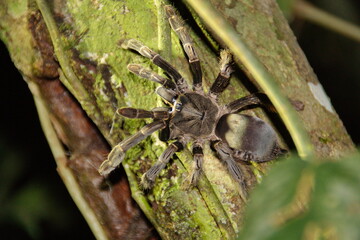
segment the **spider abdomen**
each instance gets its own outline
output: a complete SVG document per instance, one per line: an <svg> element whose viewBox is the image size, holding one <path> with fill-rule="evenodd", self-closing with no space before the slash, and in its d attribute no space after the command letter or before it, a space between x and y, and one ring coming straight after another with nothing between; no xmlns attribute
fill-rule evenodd
<svg viewBox="0 0 360 240"><path fill-rule="evenodd" d="M217 104L212 101L209 97L197 93L191 92L193 93L186 93L180 96L179 96L178 100L182 106L180 111L174 113L174 116L170 122L170 126L179 130L185 134L192 136L197 137L208 135L212 133L215 127L215 126L219 111Z"/></svg>
<svg viewBox="0 0 360 240"><path fill-rule="evenodd" d="M277 148L277 135L273 128L267 123L261 119L256 117L240 114L228 114L221 118L216 128L216 135L223 140L226 141L238 156L239 160L249 160L261 162L266 161L271 158Z"/></svg>

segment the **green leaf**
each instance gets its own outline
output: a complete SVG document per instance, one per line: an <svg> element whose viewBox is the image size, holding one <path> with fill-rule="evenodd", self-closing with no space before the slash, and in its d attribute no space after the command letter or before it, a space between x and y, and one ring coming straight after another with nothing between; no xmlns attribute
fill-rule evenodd
<svg viewBox="0 0 360 240"><path fill-rule="evenodd" d="M238 239L341 239L360 239L360 190L359 186L360 180L359 154L336 161L318 161L314 163L301 161L295 157L276 164L263 181L254 191L247 209L244 225Z"/></svg>

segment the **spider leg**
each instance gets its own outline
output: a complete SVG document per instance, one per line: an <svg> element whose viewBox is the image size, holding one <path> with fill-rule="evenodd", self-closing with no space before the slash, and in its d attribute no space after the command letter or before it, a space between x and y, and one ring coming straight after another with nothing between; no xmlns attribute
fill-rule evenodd
<svg viewBox="0 0 360 240"><path fill-rule="evenodd" d="M107 158L100 166L98 170L100 174L104 176L107 175L119 165L123 160L125 156L125 152L143 140L154 132L165 127L166 123L165 122L160 120L161 121L155 121L143 127L140 131L128 138L124 140L114 147L109 154Z"/></svg>
<svg viewBox="0 0 360 240"><path fill-rule="evenodd" d="M155 182L156 177L159 175L160 171L164 168L171 158L176 151L179 151L183 149L183 145L184 143L180 141L175 141L177 142L172 143L161 155L158 160L143 176L141 181L141 185L142 185L144 189L148 189L152 188Z"/></svg>
<svg viewBox="0 0 360 240"><path fill-rule="evenodd" d="M198 182L198 180L202 172L203 160L204 154L203 156L203 151L202 147L200 143L195 142L193 146L192 153L193 153L194 161L193 171L191 174L191 184L194 186L196 186Z"/></svg>
<svg viewBox="0 0 360 240"><path fill-rule="evenodd" d="M145 68L138 64L128 64L127 68L128 68L129 71L141 77L152 81L160 84L166 88L173 89L173 90L176 89L176 85L174 84L172 80L165 78L150 70Z"/></svg>
<svg viewBox="0 0 360 240"><path fill-rule="evenodd" d="M235 149L233 153L233 157L238 161L243 161L245 162L254 161L258 162L254 156L254 154L250 151L243 150L239 150Z"/></svg>
<svg viewBox="0 0 360 240"><path fill-rule="evenodd" d="M202 72L199 58L192 44L192 40L190 36L183 23L183 21L176 13L175 9L170 5L166 5L165 10L166 14L171 27L175 32L179 38L183 46L183 48L188 57L189 61L190 67L193 73L193 86L194 90L202 90Z"/></svg>
<svg viewBox="0 0 360 240"><path fill-rule="evenodd" d="M277 143L273 148L271 154L263 158L259 158L254 156L254 154L250 151L238 150L234 150L234 154L233 155L235 159L234 160L247 162L252 161L259 163L267 162L275 159L279 157L288 153L288 151L284 149L282 149Z"/></svg>
<svg viewBox="0 0 360 240"><path fill-rule="evenodd" d="M176 92L170 89L166 89L165 87L158 87L155 91L163 100L171 105L173 104L176 98L177 94Z"/></svg>
<svg viewBox="0 0 360 240"><path fill-rule="evenodd" d="M229 51L227 50L222 50L220 53L220 62L219 60L220 68L220 72L217 77L210 89L210 96L217 98L218 95L224 91L229 84L230 80L231 74L234 71L231 66L232 61L232 57Z"/></svg>
<svg viewBox="0 0 360 240"><path fill-rule="evenodd" d="M252 94L236 100L226 105L226 110L227 108L228 113L233 113L238 112L244 108L250 105L262 105L264 106L271 111L276 111L273 106L268 100L265 94L261 93L255 93L253 94Z"/></svg>
<svg viewBox="0 0 360 240"><path fill-rule="evenodd" d="M229 172L234 179L241 185L242 193L246 199L247 195L247 190L246 192L247 187L245 183L244 175L243 173L237 164L233 157L233 153L229 146L224 142L220 141L214 144L214 147L219 156L227 165Z"/></svg>
<svg viewBox="0 0 360 240"><path fill-rule="evenodd" d="M155 108L154 108L150 111L141 109L129 108L122 108L117 110L117 113L125 117L130 118L150 118L155 119L166 120L168 119L170 115L169 112L169 108L159 107Z"/></svg>
<svg viewBox="0 0 360 240"><path fill-rule="evenodd" d="M178 91L182 93L183 92L188 88L187 84L185 80L177 70L169 63L165 60L157 53L152 50L148 47L144 45L139 41L135 39L129 39L124 41L121 45L123 48L128 49L132 49L136 51L142 55L143 56L148 58L155 64L161 68L168 73L175 82L178 88Z"/></svg>

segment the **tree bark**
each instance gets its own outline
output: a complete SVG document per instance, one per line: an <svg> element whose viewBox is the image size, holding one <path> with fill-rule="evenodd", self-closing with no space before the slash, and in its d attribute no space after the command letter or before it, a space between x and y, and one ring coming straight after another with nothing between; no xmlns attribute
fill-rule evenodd
<svg viewBox="0 0 360 240"><path fill-rule="evenodd" d="M245 203L240 196L237 184L232 181L226 169L206 145L205 151L204 174L197 188L186 188L186 179L192 167L192 155L186 149L175 158L160 175L153 190L145 192L140 189L139 184L142 175L155 161L166 147L155 134L127 152L123 167L111 174L110 179L104 179L97 173L97 169L111 148L127 136L134 133L146 122L142 120L127 120L115 115L116 108L127 106L146 109L164 105L154 94L155 84L129 73L126 67L128 63L140 63L144 66L156 69L150 62L130 51L121 49L118 45L119 41L130 38L138 39L170 61L187 79L191 79L191 74L179 42L171 32L162 7L169 2L162 0L147 1L77 0L30 0L24 1L4 0L0 5L0 36L7 46L15 64L29 85L39 110L40 119L58 165L58 170L71 194L98 239L157 239L157 233L164 239L234 239L239 231L243 220L242 215ZM210 0L212 4L233 27L274 77L284 94L293 104L315 147L318 156L341 156L355 147L322 89L282 14L273 0L229 1ZM201 60L204 73L204 85L207 90L218 73L217 52L220 48L212 36L221 44L221 36L208 32L197 15L182 2L175 3L181 15L186 16L190 31ZM243 80L239 73L235 74L227 91L221 96L225 104L259 88L248 70L244 69L250 80ZM245 172L248 185L253 186L267 164L241 166ZM274 123L285 139L284 145L292 146L285 130L281 130L281 124ZM267 119L263 111L258 109L247 113L259 115ZM152 225L158 232L152 231ZM238 66L243 66L237 59Z"/></svg>

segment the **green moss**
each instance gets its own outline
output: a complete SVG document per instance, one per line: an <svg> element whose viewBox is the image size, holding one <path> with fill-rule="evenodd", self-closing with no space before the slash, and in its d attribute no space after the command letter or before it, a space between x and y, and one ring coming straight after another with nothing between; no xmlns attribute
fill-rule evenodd
<svg viewBox="0 0 360 240"><path fill-rule="evenodd" d="M118 41L125 35L129 38L137 38L152 39L157 38L154 31L139 31L133 28L131 32L124 32L124 29L131 29L125 26L133 26L135 22L141 25L141 23L148 26L156 26L156 19L149 9L144 6L139 6L139 2L131 1L122 4L112 1L107 1L97 2L86 0L84 1L69 1L67 4L69 13L74 21L71 28L77 36L75 48L81 53L83 58L89 58L99 64L104 63L109 65L116 77L125 88L127 91L125 106L140 107L146 109L150 109L156 106L156 99L153 92L155 88L154 84L146 80L140 78L128 72L126 65L131 61L137 60L144 61L144 59L137 57L137 55L129 51L121 49L118 45ZM100 109L111 109L102 113L109 122L112 117L114 109L109 104L109 100L101 91L94 93L97 97L96 101ZM104 81L99 74L95 79L95 89L100 90L104 88ZM149 46L155 48L151 43L157 41L150 41ZM140 26L139 29L143 29L146 26ZM117 88L112 89L117 93ZM119 26L117 29L112 26ZM149 65L148 60L146 65ZM123 101L119 100L120 104Z"/></svg>
<svg viewBox="0 0 360 240"><path fill-rule="evenodd" d="M185 169L178 164L169 166L169 171L175 173L171 176L164 170L160 175L149 199L152 201L152 205L157 207L156 214L160 222L166 225L158 226L165 229L168 228L173 229L172 238L175 238L180 236L184 239L222 239L222 235L212 218L211 214L201 196L196 189L190 190L184 190L183 186L183 182L187 174Z"/></svg>
<svg viewBox="0 0 360 240"><path fill-rule="evenodd" d="M8 11L7 11L9 15L10 15L14 18L18 18L24 14L26 14L28 9L28 2L24 0L11 0L6 2L8 2Z"/></svg>
<svg viewBox="0 0 360 240"><path fill-rule="evenodd" d="M328 143L330 140L328 138L324 137L319 137L319 141L323 143Z"/></svg>
<svg viewBox="0 0 360 240"><path fill-rule="evenodd" d="M10 0L8 1L2 1L0 4L0 36L1 40L5 43L12 59L17 68L21 71L23 75L31 76L36 69L35 68L36 56L40 56L36 49L34 49L32 34L29 28L29 25L26 13L30 13L34 9L28 9L27 5L27 1L19 0Z"/></svg>

